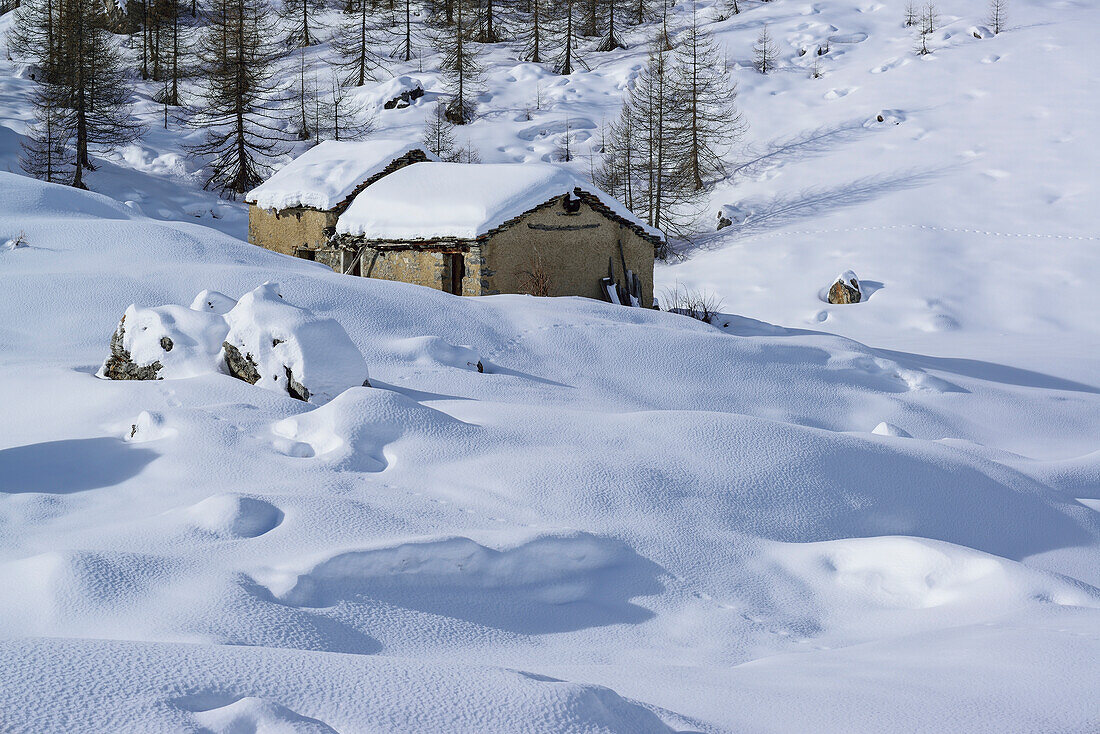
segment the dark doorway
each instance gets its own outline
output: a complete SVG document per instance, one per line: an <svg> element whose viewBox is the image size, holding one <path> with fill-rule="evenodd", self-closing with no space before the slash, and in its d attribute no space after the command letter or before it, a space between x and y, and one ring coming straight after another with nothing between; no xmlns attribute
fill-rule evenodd
<svg viewBox="0 0 1100 734"><path fill-rule="evenodd" d="M464 258L463 253L448 253L449 263L449 281L447 289L449 293L457 295L462 295L462 283L465 275Z"/></svg>

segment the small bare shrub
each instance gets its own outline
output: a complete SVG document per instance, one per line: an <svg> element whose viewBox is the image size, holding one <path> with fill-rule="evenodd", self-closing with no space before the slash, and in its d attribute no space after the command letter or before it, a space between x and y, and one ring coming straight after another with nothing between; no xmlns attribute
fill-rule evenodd
<svg viewBox="0 0 1100 734"><path fill-rule="evenodd" d="M520 285L524 292L534 296L547 297L551 295L552 287L552 279L548 270L544 265L540 255L536 252L534 257L530 260L527 267L517 273L520 279Z"/></svg>
<svg viewBox="0 0 1100 734"><path fill-rule="evenodd" d="M702 289L691 289L678 283L674 287L665 290L663 296L665 310L687 316L708 323L713 323L714 318L721 313L724 304L723 300L713 293Z"/></svg>

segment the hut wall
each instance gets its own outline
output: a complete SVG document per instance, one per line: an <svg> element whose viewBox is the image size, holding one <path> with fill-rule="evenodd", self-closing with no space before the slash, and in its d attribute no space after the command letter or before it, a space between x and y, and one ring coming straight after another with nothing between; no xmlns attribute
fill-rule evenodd
<svg viewBox="0 0 1100 734"><path fill-rule="evenodd" d="M335 212L298 207L276 211L262 209L254 205L249 205L248 239L250 243L287 255L296 255L298 250L303 248L314 249L325 246L327 239L323 231L327 228L335 226L338 216Z"/></svg>
<svg viewBox="0 0 1100 734"><path fill-rule="evenodd" d="M405 282L451 292L453 283L461 276L460 295L480 295L482 262L480 250L474 243L438 243L426 244L415 247L402 247L405 243L378 242L364 248L360 259L359 274L368 277ZM461 270L456 274L451 272L456 264Z"/></svg>
<svg viewBox="0 0 1100 734"><path fill-rule="evenodd" d="M642 288L642 306L651 306L653 293L654 245L627 227L599 213L583 201L575 213L567 212L563 203L557 202L552 205L529 213L500 231L491 234L483 246L485 265L482 277L484 294L529 292L529 278L525 273L540 265L549 277L549 296L583 296L603 300L599 279L607 276L609 259L617 282L625 284L623 262L639 278Z"/></svg>

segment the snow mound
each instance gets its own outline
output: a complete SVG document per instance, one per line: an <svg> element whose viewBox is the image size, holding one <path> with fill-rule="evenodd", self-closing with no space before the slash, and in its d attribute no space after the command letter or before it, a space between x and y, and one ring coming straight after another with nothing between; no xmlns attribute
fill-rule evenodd
<svg viewBox="0 0 1100 734"><path fill-rule="evenodd" d="M194 713L194 719L203 726L203 731L218 734L336 734L336 730L318 720L302 716L287 708L274 702L260 698L248 696L227 705Z"/></svg>
<svg viewBox="0 0 1100 734"><path fill-rule="evenodd" d="M954 624L978 623L1035 604L1100 608L1100 590L994 555L957 545L924 538L897 536L883 536L784 546L773 550L781 562L815 588L823 598L829 598L839 613L855 614L858 608L870 619L880 610L910 610L920 612L931 621L936 617L949 616Z"/></svg>
<svg viewBox="0 0 1100 734"><path fill-rule="evenodd" d="M244 295L238 302L216 291L202 291L189 308L173 305L142 309L133 304L127 309L111 340L111 353L96 375L104 379L179 379L220 372L224 372L255 385L316 404L325 403L347 388L367 384L367 368L361 354L339 323L286 302L278 291L278 285L269 282Z"/></svg>
<svg viewBox="0 0 1100 734"><path fill-rule="evenodd" d="M393 353L419 365L428 366L442 366L484 371L484 364L479 354L468 346L451 344L437 336L423 336L394 341L390 349Z"/></svg>
<svg viewBox="0 0 1100 734"><path fill-rule="evenodd" d="M163 415L146 411L142 411L130 426L124 437L125 440L131 443L145 443L177 435L176 429L166 426Z"/></svg>
<svg viewBox="0 0 1100 734"><path fill-rule="evenodd" d="M236 305L237 301L220 292L211 290L204 290L197 294L190 307L193 310L215 313L216 314L226 314Z"/></svg>
<svg viewBox="0 0 1100 734"><path fill-rule="evenodd" d="M660 231L647 226L616 200L563 167L541 163L477 165L440 162L408 166L385 177L360 193L339 219L336 227L337 233L359 235L373 239L418 239L436 237L476 238L507 221L557 197L571 195L580 190L595 196L617 215L643 229L651 235L663 239Z"/></svg>
<svg viewBox="0 0 1100 734"><path fill-rule="evenodd" d="M256 537L270 531L282 522L283 512L269 502L254 498L231 493L227 493L209 497L187 509L186 514L192 525L198 529L220 537L233 538L249 538Z"/></svg>
<svg viewBox="0 0 1100 734"><path fill-rule="evenodd" d="M327 402L346 389L367 384L367 367L361 354L341 325L333 319L318 317L309 310L288 304L278 292L278 284L268 282L243 296L234 308L224 315L224 321L229 327L225 338L227 363L231 372L263 388L289 394L302 400L320 404Z"/></svg>
<svg viewBox="0 0 1100 734"><path fill-rule="evenodd" d="M439 442L445 444L467 441L474 429L445 413L425 406L396 392L363 387L349 389L326 405L306 413L277 422L271 429L275 436L275 448L286 455L306 458L321 457L345 469L373 472L384 470L395 456L385 454L385 448L404 436L415 437L422 443Z"/></svg>
<svg viewBox="0 0 1100 734"><path fill-rule="evenodd" d="M872 434L876 435L894 437L911 438L910 434L897 426L884 421L878 424L872 431Z"/></svg>
<svg viewBox="0 0 1100 734"><path fill-rule="evenodd" d="M264 209L279 209L302 206L325 210L332 209L349 197L359 185L382 171L395 159L419 149L434 161L434 156L422 150L419 144L393 139L373 139L365 141L324 141L286 165L265 182L247 194L246 201Z"/></svg>

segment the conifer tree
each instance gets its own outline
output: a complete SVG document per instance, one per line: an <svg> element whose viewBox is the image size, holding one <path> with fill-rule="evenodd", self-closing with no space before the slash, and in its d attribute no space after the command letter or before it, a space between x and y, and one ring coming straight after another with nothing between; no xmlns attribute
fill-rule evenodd
<svg viewBox="0 0 1100 734"><path fill-rule="evenodd" d="M357 140L366 137L375 130L375 119L355 98L348 94L347 89L341 84L337 74L332 74L329 99L326 104L322 99L314 126L317 131L318 139L322 136L337 140Z"/></svg>
<svg viewBox="0 0 1100 734"><path fill-rule="evenodd" d="M674 87L671 55L657 37L652 43L648 63L626 95L619 120L610 127L605 142L605 159L597 183L620 195L631 210L650 225L677 236L685 236L699 213L694 209L701 193L694 187L688 169L688 148L685 136L676 132L685 130L683 109L678 107L677 93Z"/></svg>
<svg viewBox="0 0 1100 734"><path fill-rule="evenodd" d="M34 63L37 86L33 101L36 111L36 123L31 125L28 160L42 160L41 154L47 150L56 161L63 141L66 149L71 145L70 185L85 189L84 171L94 169L90 154L91 149L106 150L131 142L142 134L142 127L130 113L131 91L114 37L106 29L108 19L103 6L94 0L27 0L18 8L9 37L10 53ZM54 166L50 163L47 167L53 176Z"/></svg>
<svg viewBox="0 0 1100 734"><path fill-rule="evenodd" d="M620 38L616 18L616 9L620 0L605 0L604 4L607 9L606 18L604 22L605 31L602 35L601 41L594 49L599 52L606 52L625 47Z"/></svg>
<svg viewBox="0 0 1100 734"><path fill-rule="evenodd" d="M589 68L580 55L579 48L579 25L576 21L576 17L578 2L574 0L563 0L559 7L560 15L556 20L558 52L555 59L554 66L555 72L562 75L569 75L579 67L585 69Z"/></svg>
<svg viewBox="0 0 1100 734"><path fill-rule="evenodd" d="M28 133L22 144L23 153L20 159L21 168L30 175L48 182L65 183L70 182L73 172L71 142L72 127L67 117L68 113L60 102L46 99L45 95L55 89L50 87L39 87L33 99L34 111L34 120L28 128Z"/></svg>
<svg viewBox="0 0 1100 734"><path fill-rule="evenodd" d="M361 86L376 78L385 61L376 52L379 29L371 11L371 4L365 0L359 0L344 17L337 29L332 41L333 48L339 57L335 64L341 71L343 84L350 86ZM411 48L408 50L411 58Z"/></svg>
<svg viewBox="0 0 1100 734"><path fill-rule="evenodd" d="M706 179L722 174L725 168L725 158L733 145L743 133L744 123L735 103L737 94L736 85L727 70L727 64L715 39L699 22L696 6L693 3L691 24L675 55L676 66L674 81L677 97L682 108L682 126L675 134L685 139L687 172L694 190L702 190Z"/></svg>
<svg viewBox="0 0 1100 734"><path fill-rule="evenodd" d="M280 14L288 29L288 45L303 47L308 47L319 42L316 33L319 28L319 24L315 17L325 10L325 0L283 0L283 6ZM361 5L365 0L360 0Z"/></svg>
<svg viewBox="0 0 1100 734"><path fill-rule="evenodd" d="M761 32L753 48L754 54L754 62L757 69L760 73L765 74L774 69L778 55L778 51L772 39L767 25L765 24L762 28Z"/></svg>
<svg viewBox="0 0 1100 734"><path fill-rule="evenodd" d="M402 4L403 15L402 24L399 33L399 41L395 50L394 56L408 62L414 57L414 38L412 20L412 9L411 0L403 0Z"/></svg>
<svg viewBox="0 0 1100 734"><path fill-rule="evenodd" d="M422 138L422 142L426 149L444 161L453 160L457 152L455 147L454 132L455 124L448 118L446 105L441 98L437 102L427 120Z"/></svg>
<svg viewBox="0 0 1100 734"><path fill-rule="evenodd" d="M446 110L446 116L453 123L459 125L465 124L474 118L476 97L479 91L483 70L479 57L477 45L473 40L476 30L471 4L466 0L452 0L454 23L440 27L436 34L436 42L441 53L441 70L444 82L452 99Z"/></svg>
<svg viewBox="0 0 1100 734"><path fill-rule="evenodd" d="M497 43L503 39L500 33L499 8L494 4L494 0L479 0L475 9L478 17L478 31L475 38L482 43Z"/></svg>
<svg viewBox="0 0 1100 734"><path fill-rule="evenodd" d="M191 124L205 131L204 140L190 149L193 156L206 157L209 173L205 186L241 196L260 182L269 168L268 159L288 151L284 133L276 124L285 117L287 98L274 78L278 56L270 10L265 0L211 0L204 14L206 23L198 45L201 78Z"/></svg>
<svg viewBox="0 0 1100 734"><path fill-rule="evenodd" d="M1007 20L1008 0L990 0L990 10L989 23L994 34L998 34L1004 30Z"/></svg>
<svg viewBox="0 0 1100 734"><path fill-rule="evenodd" d="M938 10L934 2L928 2L923 8L920 19L921 35L924 36L934 33L938 26L939 20Z"/></svg>
<svg viewBox="0 0 1100 734"><path fill-rule="evenodd" d="M917 5L915 0L907 0L905 8L905 27L911 27L916 25L918 17Z"/></svg>
<svg viewBox="0 0 1100 734"><path fill-rule="evenodd" d="M546 45L547 36L545 27L547 19L546 9L547 3L543 0L529 0L528 22L526 24L526 30L520 34L524 44L523 59L536 63L541 63L547 58Z"/></svg>

